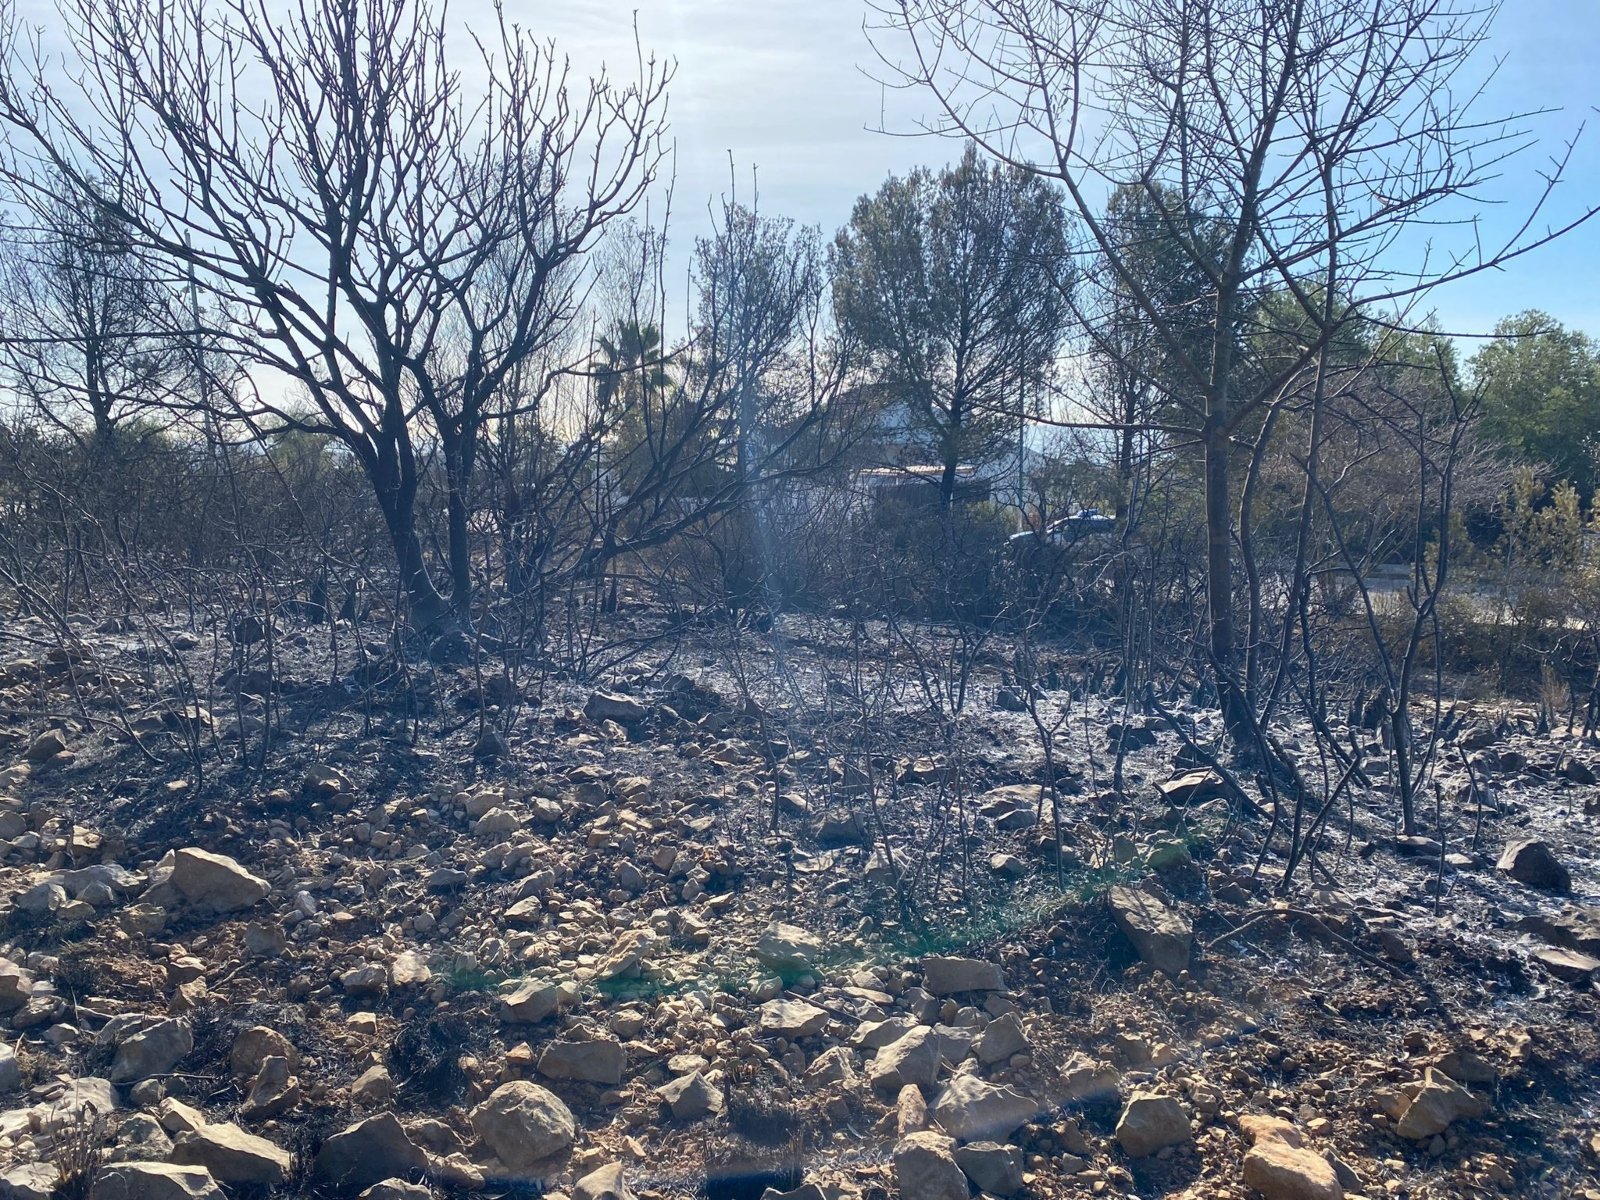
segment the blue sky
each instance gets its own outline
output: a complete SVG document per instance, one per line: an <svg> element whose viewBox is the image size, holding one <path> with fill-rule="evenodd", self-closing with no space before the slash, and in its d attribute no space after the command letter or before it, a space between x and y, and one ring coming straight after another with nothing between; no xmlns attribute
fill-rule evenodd
<svg viewBox="0 0 1600 1200"><path fill-rule="evenodd" d="M606 62L625 77L634 66L633 22L645 49L678 64L668 103L676 166L672 269L681 282L694 238L709 231L708 204L734 185L747 203L754 169L762 210L820 226L827 237L846 221L856 196L875 189L887 173L951 161L960 149L947 139L882 134L878 128L913 132L932 106L921 93L886 91L869 76L878 63L862 26L869 13L865 0L646 0L505 0L506 14L571 57L575 71L587 73ZM1511 165L1482 212L1486 235L1524 211L1539 185L1535 173L1585 121L1588 125L1549 213L1552 222L1600 199L1600 92L1592 66L1600 54L1600 0L1508 0L1481 58L1483 70L1501 62L1480 110L1485 115L1549 108L1563 110L1532 122L1542 145ZM1600 337L1600 223L1599 219L1559 243L1515 262L1506 271L1484 274L1433 294L1432 301L1446 329L1464 334L1488 333L1499 317L1530 307L1544 308L1559 320ZM450 0L455 22L488 27L494 20L494 0ZM44 26L48 43L59 27L52 0L19 0L21 18ZM465 62L470 49L464 39L455 43Z"/></svg>
<svg viewBox="0 0 1600 1200"><path fill-rule="evenodd" d="M658 0L641 7L633 0L589 0L583 3L545 5L533 20L585 69L603 60L626 63L632 54L631 27L636 8L641 43L678 63L669 112L678 155L673 231L679 251L707 228L706 203L728 188L731 153L741 196L747 198L752 166L757 170L763 210L819 225L829 235L846 220L855 197L876 187L887 173L951 160L959 150L940 139L885 136L877 127L911 131L930 106L918 93L886 93L865 72L877 63L862 26L868 10L861 0ZM1491 193L1502 204L1485 206L1483 222L1491 231L1524 211L1540 185L1533 173L1587 120L1566 179L1548 210L1552 220L1600 199L1600 93L1592 65L1600 52L1600 0L1511 0L1498 18L1479 64L1485 71L1501 60L1480 111L1487 116L1554 107L1564 111L1530 122L1541 136L1541 146L1512 163ZM1562 321L1600 336L1600 223L1599 219L1565 239L1508 267L1437 291L1432 301L1445 328L1462 333L1487 333L1499 317L1530 307L1541 307ZM488 0L457 0L456 14L469 20L490 8Z"/></svg>

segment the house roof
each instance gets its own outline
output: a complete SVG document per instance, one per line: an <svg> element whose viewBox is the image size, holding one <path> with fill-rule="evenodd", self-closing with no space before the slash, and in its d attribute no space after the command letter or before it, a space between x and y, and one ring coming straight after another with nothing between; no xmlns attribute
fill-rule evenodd
<svg viewBox="0 0 1600 1200"><path fill-rule="evenodd" d="M864 468L856 472L858 477L870 480L898 480L905 479L935 481L942 477L945 467L941 464L914 464L901 466L883 466ZM971 478L977 474L977 468L971 465L961 464L956 467L956 477L962 479Z"/></svg>

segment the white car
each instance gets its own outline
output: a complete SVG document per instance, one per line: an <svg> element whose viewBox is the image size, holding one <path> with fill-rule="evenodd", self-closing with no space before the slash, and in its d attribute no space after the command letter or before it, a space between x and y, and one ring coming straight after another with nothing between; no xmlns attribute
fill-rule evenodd
<svg viewBox="0 0 1600 1200"><path fill-rule="evenodd" d="M1115 518L1105 515L1097 509L1083 509L1074 514L1051 521L1041 530L1029 529L1010 536L1008 542L1015 549L1022 549L1038 541L1059 548L1072 548L1091 538L1099 539L1115 533L1117 525Z"/></svg>

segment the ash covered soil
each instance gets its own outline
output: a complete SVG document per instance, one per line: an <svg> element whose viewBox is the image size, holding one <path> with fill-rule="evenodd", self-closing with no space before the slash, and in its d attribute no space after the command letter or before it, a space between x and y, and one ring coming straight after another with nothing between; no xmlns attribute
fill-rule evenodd
<svg viewBox="0 0 1600 1200"><path fill-rule="evenodd" d="M1330 814L1317 854L1280 899L1281 838L1262 851L1272 818L1233 803L1185 746L1219 742L1217 713L1188 704L1152 718L1095 695L1093 663L1064 649L1038 710L1056 729L1053 805L1037 729L1001 676L1002 655L978 656L955 722L934 637L925 656L863 664L847 627L815 620L739 637L735 656L681 637L590 683L393 656L380 631L284 625L266 650L180 629L84 622L65 645L45 626L12 625L0 696L0 1197L159 1200L277 1195L657 1197L960 1200L973 1193L1043 1197L1600 1197L1596 976L1600 971L1599 747L1535 728L1513 709L1464 713L1443 746L1418 839L1400 839L1373 733L1354 734L1374 773ZM1287 728L1284 743L1315 761L1308 731ZM648 621L618 618L620 630L650 645ZM1110 738L1128 728L1120 781Z"/></svg>

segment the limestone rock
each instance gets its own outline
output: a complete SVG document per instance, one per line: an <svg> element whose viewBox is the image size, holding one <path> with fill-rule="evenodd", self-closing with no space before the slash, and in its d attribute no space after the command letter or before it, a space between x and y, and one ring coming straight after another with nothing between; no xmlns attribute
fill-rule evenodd
<svg viewBox="0 0 1600 1200"><path fill-rule="evenodd" d="M935 1118L946 1132L964 1141L1006 1137L1024 1123L1039 1114L1042 1105L1009 1087L993 1085L972 1074L957 1072L946 1084L935 1101L932 1111Z"/></svg>
<svg viewBox="0 0 1600 1200"><path fill-rule="evenodd" d="M433 1193L427 1186L413 1183L399 1178L390 1178L371 1185L360 1194L359 1200L431 1200Z"/></svg>
<svg viewBox="0 0 1600 1200"><path fill-rule="evenodd" d="M560 1099L543 1087L526 1081L514 1081L501 1085L471 1112L470 1119L480 1139L506 1166L514 1170L525 1169L570 1147L574 1141L576 1128L572 1113Z"/></svg>
<svg viewBox="0 0 1600 1200"><path fill-rule="evenodd" d="M59 1170L51 1163L37 1162L13 1166L0 1173L0 1200L54 1200L60 1177Z"/></svg>
<svg viewBox="0 0 1600 1200"><path fill-rule="evenodd" d="M623 1163L612 1163L593 1170L578 1180L573 1189L572 1200L634 1200L634 1193L626 1182Z"/></svg>
<svg viewBox="0 0 1600 1200"><path fill-rule="evenodd" d="M292 1163L291 1155L268 1139L251 1134L230 1123L213 1123L179 1135L174 1144L170 1161L204 1167L221 1183L275 1186L287 1179Z"/></svg>
<svg viewBox="0 0 1600 1200"><path fill-rule="evenodd" d="M827 813L820 817L813 832L820 847L827 848L870 844L871 836L864 822L855 813Z"/></svg>
<svg viewBox="0 0 1600 1200"><path fill-rule="evenodd" d="M759 1026L763 1033L792 1039L814 1036L822 1031L828 1021L828 1012L804 1001L784 999L774 999L763 1004L760 1009Z"/></svg>
<svg viewBox="0 0 1600 1200"><path fill-rule="evenodd" d="M1193 936L1189 923L1155 897L1141 890L1114 885L1107 894L1114 921L1147 964L1173 977L1189 967Z"/></svg>
<svg viewBox="0 0 1600 1200"><path fill-rule="evenodd" d="M289 1060L280 1056L272 1055L265 1058L240 1109L240 1115L251 1120L268 1118L282 1114L298 1104L302 1093L299 1079L291 1074Z"/></svg>
<svg viewBox="0 0 1600 1200"><path fill-rule="evenodd" d="M1344 1194L1335 1170L1324 1157L1310 1150L1293 1147L1284 1142L1269 1140L1254 1147L1245 1154L1242 1173L1243 1182L1268 1200L1341 1200Z"/></svg>
<svg viewBox="0 0 1600 1200"><path fill-rule="evenodd" d="M540 895L530 895L512 904L502 916L506 924L517 928L538 926L544 921L544 901Z"/></svg>
<svg viewBox="0 0 1600 1200"><path fill-rule="evenodd" d="M350 1097L359 1104L372 1107L388 1104L394 1099L395 1083L388 1069L380 1064L369 1068L354 1080L350 1086Z"/></svg>
<svg viewBox="0 0 1600 1200"><path fill-rule="evenodd" d="M291 1068L297 1068L300 1061L299 1052L290 1040L280 1032L265 1026L253 1026L245 1029L236 1036L230 1051L229 1062L230 1070L238 1076L254 1076L268 1057L277 1056L285 1059Z"/></svg>
<svg viewBox="0 0 1600 1200"><path fill-rule="evenodd" d="M91 1121L95 1116L109 1114L121 1108L115 1087L108 1079L89 1075L75 1076L58 1074L59 1086L51 1086L49 1103L32 1109L36 1117L43 1117L44 1126L49 1129L62 1129L74 1123ZM60 1026L46 1032L46 1041L70 1048L78 1039L79 1030L71 1026ZM7 1126L7 1121L29 1110L12 1110L8 1113L0 1113L0 1137L8 1137L17 1132L16 1128Z"/></svg>
<svg viewBox="0 0 1600 1200"><path fill-rule="evenodd" d="M968 992L989 992L1006 990L999 965L981 959L937 956L928 956L921 960L926 990L936 996L945 996Z"/></svg>
<svg viewBox="0 0 1600 1200"><path fill-rule="evenodd" d="M1241 1128L1253 1143L1243 1162L1243 1182L1269 1200L1342 1200L1343 1192L1336 1170L1325 1157L1304 1146L1301 1132L1288 1122L1278 1118L1250 1115L1240 1119Z"/></svg>
<svg viewBox="0 0 1600 1200"><path fill-rule="evenodd" d="M770 969L786 976L800 975L813 969L822 961L823 945L820 939L803 928L774 921L755 943L754 954L758 961Z"/></svg>
<svg viewBox="0 0 1600 1200"><path fill-rule="evenodd" d="M1122 1076L1115 1066L1106 1062L1092 1060L1082 1053L1075 1053L1062 1069L1060 1091L1066 1102L1090 1102L1110 1099L1120 1093Z"/></svg>
<svg viewBox="0 0 1600 1200"><path fill-rule="evenodd" d="M931 1131L910 1133L898 1142L893 1153L894 1176L902 1200L968 1200L967 1181L953 1154L954 1143L951 1138Z"/></svg>
<svg viewBox="0 0 1600 1200"><path fill-rule="evenodd" d="M1018 1016L1014 1013L1007 1013L990 1023L974 1043L973 1048L980 1062L990 1065L1004 1061L1019 1053L1027 1053L1030 1048L1028 1039Z"/></svg>
<svg viewBox="0 0 1600 1200"><path fill-rule="evenodd" d="M243 940L244 950L249 958L279 958L287 951L287 937L281 925L274 922L255 922L246 927ZM156 908L155 912L161 914L162 924L149 931L150 936L160 932L165 920L165 912ZM129 908L124 915L135 910Z"/></svg>
<svg viewBox="0 0 1600 1200"><path fill-rule="evenodd" d="M994 702L996 707L1002 711L1014 713L1023 713L1028 711L1028 697L1021 689L1011 686L1002 686L996 689Z"/></svg>
<svg viewBox="0 0 1600 1200"><path fill-rule="evenodd" d="M658 1095L669 1107L675 1119L686 1121L719 1114L723 1111L724 1097L723 1092L709 1083L698 1070L690 1074L671 1081L658 1089Z"/></svg>
<svg viewBox="0 0 1600 1200"><path fill-rule="evenodd" d="M649 929L631 929L619 934L611 950L596 968L595 978L599 980L622 980L639 978L643 972L644 962L656 939Z"/></svg>
<svg viewBox="0 0 1600 1200"><path fill-rule="evenodd" d="M195 848L186 848L168 853L152 874L150 887L144 898L151 903L164 904L170 895L200 911L221 914L252 907L271 891L267 881L247 871L233 858Z"/></svg>
<svg viewBox="0 0 1600 1200"><path fill-rule="evenodd" d="M931 1088L937 1078L940 1062L938 1037L931 1028L917 1025L895 1040L880 1048L867 1069L867 1076L873 1087L880 1090L894 1092L907 1085L923 1088Z"/></svg>
<svg viewBox="0 0 1600 1200"><path fill-rule="evenodd" d="M353 998L381 996L388 991L389 971L378 963L367 963L341 973L339 977L340 984L345 993Z"/></svg>
<svg viewBox="0 0 1600 1200"><path fill-rule="evenodd" d="M68 747L64 737L60 731L52 729L41 733L32 740L23 757L30 762L43 762L67 751Z"/></svg>
<svg viewBox="0 0 1600 1200"><path fill-rule="evenodd" d="M543 981L529 981L521 984L514 990L501 998L500 1007L502 1019L511 1022L532 1024L540 1022L555 1014L560 1006L561 995L560 988L555 983Z"/></svg>
<svg viewBox="0 0 1600 1200"><path fill-rule="evenodd" d="M475 759L492 759L509 753L510 745L504 735L498 729L486 728L474 744L472 754Z"/></svg>
<svg viewBox="0 0 1600 1200"><path fill-rule="evenodd" d="M846 1083L854 1080L857 1074L854 1056L846 1046L833 1046L826 1050L813 1061L804 1074L805 1081L812 1086L825 1086L832 1083Z"/></svg>
<svg viewBox="0 0 1600 1200"><path fill-rule="evenodd" d="M1600 907L1585 905L1572 905L1555 915L1533 914L1518 921L1518 927L1527 930L1546 942L1593 956L1600 956Z"/></svg>
<svg viewBox="0 0 1600 1200"><path fill-rule="evenodd" d="M327 763L317 762L309 765L302 778L302 789L312 795L327 798L350 792L353 788L350 779L339 769Z"/></svg>
<svg viewBox="0 0 1600 1200"><path fill-rule="evenodd" d="M931 1121L926 1100L921 1090L915 1086L907 1084L901 1088L896 1099L895 1109L897 1133L901 1136L929 1128Z"/></svg>
<svg viewBox="0 0 1600 1200"><path fill-rule="evenodd" d="M620 1042L609 1038L593 1038L584 1040L556 1040L547 1045L538 1062L539 1073L554 1079L574 1080L615 1086L621 1082L626 1064L626 1053Z"/></svg>
<svg viewBox="0 0 1600 1200"><path fill-rule="evenodd" d="M1600 959L1584 952L1554 947L1542 947L1533 951L1532 957L1558 978L1576 985L1583 985L1600 972Z"/></svg>
<svg viewBox="0 0 1600 1200"><path fill-rule="evenodd" d="M89 1200L224 1200L223 1194L216 1181L204 1167L166 1163L144 1162L129 1162L109 1165L99 1170L89 1191Z"/></svg>
<svg viewBox="0 0 1600 1200"><path fill-rule="evenodd" d="M156 1118L146 1113L135 1113L124 1119L116 1129L116 1139L107 1159L112 1162L133 1161L164 1161L169 1159L174 1145Z"/></svg>
<svg viewBox="0 0 1600 1200"><path fill-rule="evenodd" d="M1422 835L1403 835L1394 838L1393 847L1397 856L1416 858L1437 859L1443 850L1442 844L1436 839Z"/></svg>
<svg viewBox="0 0 1600 1200"><path fill-rule="evenodd" d="M850 1036L850 1045L862 1049L875 1051L892 1042L920 1023L910 1015L901 1014L879 1021L863 1021Z"/></svg>
<svg viewBox="0 0 1600 1200"><path fill-rule="evenodd" d="M638 701L625 695L603 691L595 691L588 699L584 707L584 714L589 720L597 722L612 721L625 725L642 722L648 714L648 709Z"/></svg>
<svg viewBox="0 0 1600 1200"><path fill-rule="evenodd" d="M982 1192L999 1196L1009 1196L1021 1190L1023 1185L1023 1155L1015 1146L986 1141L962 1146L954 1151L955 1160L963 1172L976 1188Z"/></svg>
<svg viewBox="0 0 1600 1200"><path fill-rule="evenodd" d="M978 1036L978 1031L968 1026L957 1026L940 1023L933 1027L938 1038L941 1059L947 1064L955 1066L964 1062L972 1056L974 1044Z"/></svg>
<svg viewBox="0 0 1600 1200"><path fill-rule="evenodd" d="M13 901L15 907L24 912L37 917L42 917L56 912L70 901L66 888L59 882L52 880L45 880L17 894Z"/></svg>
<svg viewBox="0 0 1600 1200"><path fill-rule="evenodd" d="M116 1143L109 1154L109 1161L168 1161L173 1153L173 1143L156 1119L148 1114L136 1113L124 1120L117 1131Z"/></svg>
<svg viewBox="0 0 1600 1200"><path fill-rule="evenodd" d="M1498 1079L1498 1071L1479 1054L1470 1048L1463 1046L1454 1049L1443 1055L1437 1064L1437 1068L1452 1079L1464 1084L1493 1085Z"/></svg>
<svg viewBox="0 0 1600 1200"><path fill-rule="evenodd" d="M976 805L980 814L993 821L997 829L1004 831L1018 831L1035 827L1038 823L1038 813L1041 795L1039 786L1032 784L1012 784L991 789L976 798Z"/></svg>
<svg viewBox="0 0 1600 1200"><path fill-rule="evenodd" d="M1564 893L1572 890L1570 871L1556 858L1548 843L1530 838L1509 842L1496 866L1498 871L1523 884L1538 889Z"/></svg>
<svg viewBox="0 0 1600 1200"><path fill-rule="evenodd" d="M421 954L413 950L408 950L399 954L391 965L390 970L392 986L398 989L424 986L432 980L432 971Z"/></svg>
<svg viewBox="0 0 1600 1200"><path fill-rule="evenodd" d="M1126 1153L1135 1158L1145 1157L1167 1146L1182 1144L1190 1140L1192 1133L1190 1120L1177 1100L1171 1097L1148 1092L1135 1092L1126 1105L1115 1130L1115 1137Z"/></svg>
<svg viewBox="0 0 1600 1200"><path fill-rule="evenodd" d="M990 856L989 863L990 869L997 874L1007 878L1020 878L1026 874L1028 869L1025 863L1014 854L1003 852L996 852Z"/></svg>
<svg viewBox="0 0 1600 1200"><path fill-rule="evenodd" d="M1428 1067L1421 1088L1399 1116L1395 1128L1397 1135L1412 1140L1423 1140L1443 1132L1456 1119L1481 1117L1487 1110L1487 1105L1441 1072Z"/></svg>
<svg viewBox="0 0 1600 1200"><path fill-rule="evenodd" d="M1600 781L1600 777L1592 766L1581 760L1570 758L1564 758L1558 769L1558 774L1563 778L1583 786L1593 786Z"/></svg>
<svg viewBox="0 0 1600 1200"><path fill-rule="evenodd" d="M1172 805L1194 804L1225 794L1225 782L1221 776L1209 769L1200 769L1177 775L1156 787L1165 803Z"/></svg>
<svg viewBox="0 0 1600 1200"><path fill-rule="evenodd" d="M9 959L0 958L0 1013L12 1012L21 1007L31 998L35 982L34 978L30 972Z"/></svg>
<svg viewBox="0 0 1600 1200"><path fill-rule="evenodd" d="M157 1107L157 1119L165 1131L174 1135L200 1128L207 1123L205 1116L199 1110L172 1097L163 1097Z"/></svg>
<svg viewBox="0 0 1600 1200"><path fill-rule="evenodd" d="M120 1042L110 1074L111 1082L120 1084L132 1082L172 1071L192 1051L194 1044L192 1033L186 1021L169 1018L156 1018Z"/></svg>
<svg viewBox="0 0 1600 1200"><path fill-rule="evenodd" d="M314 1163L314 1174L318 1180L344 1190L357 1191L394 1175L425 1171L428 1167L427 1154L414 1144L394 1114L386 1111L363 1120L326 1139L321 1146Z"/></svg>

